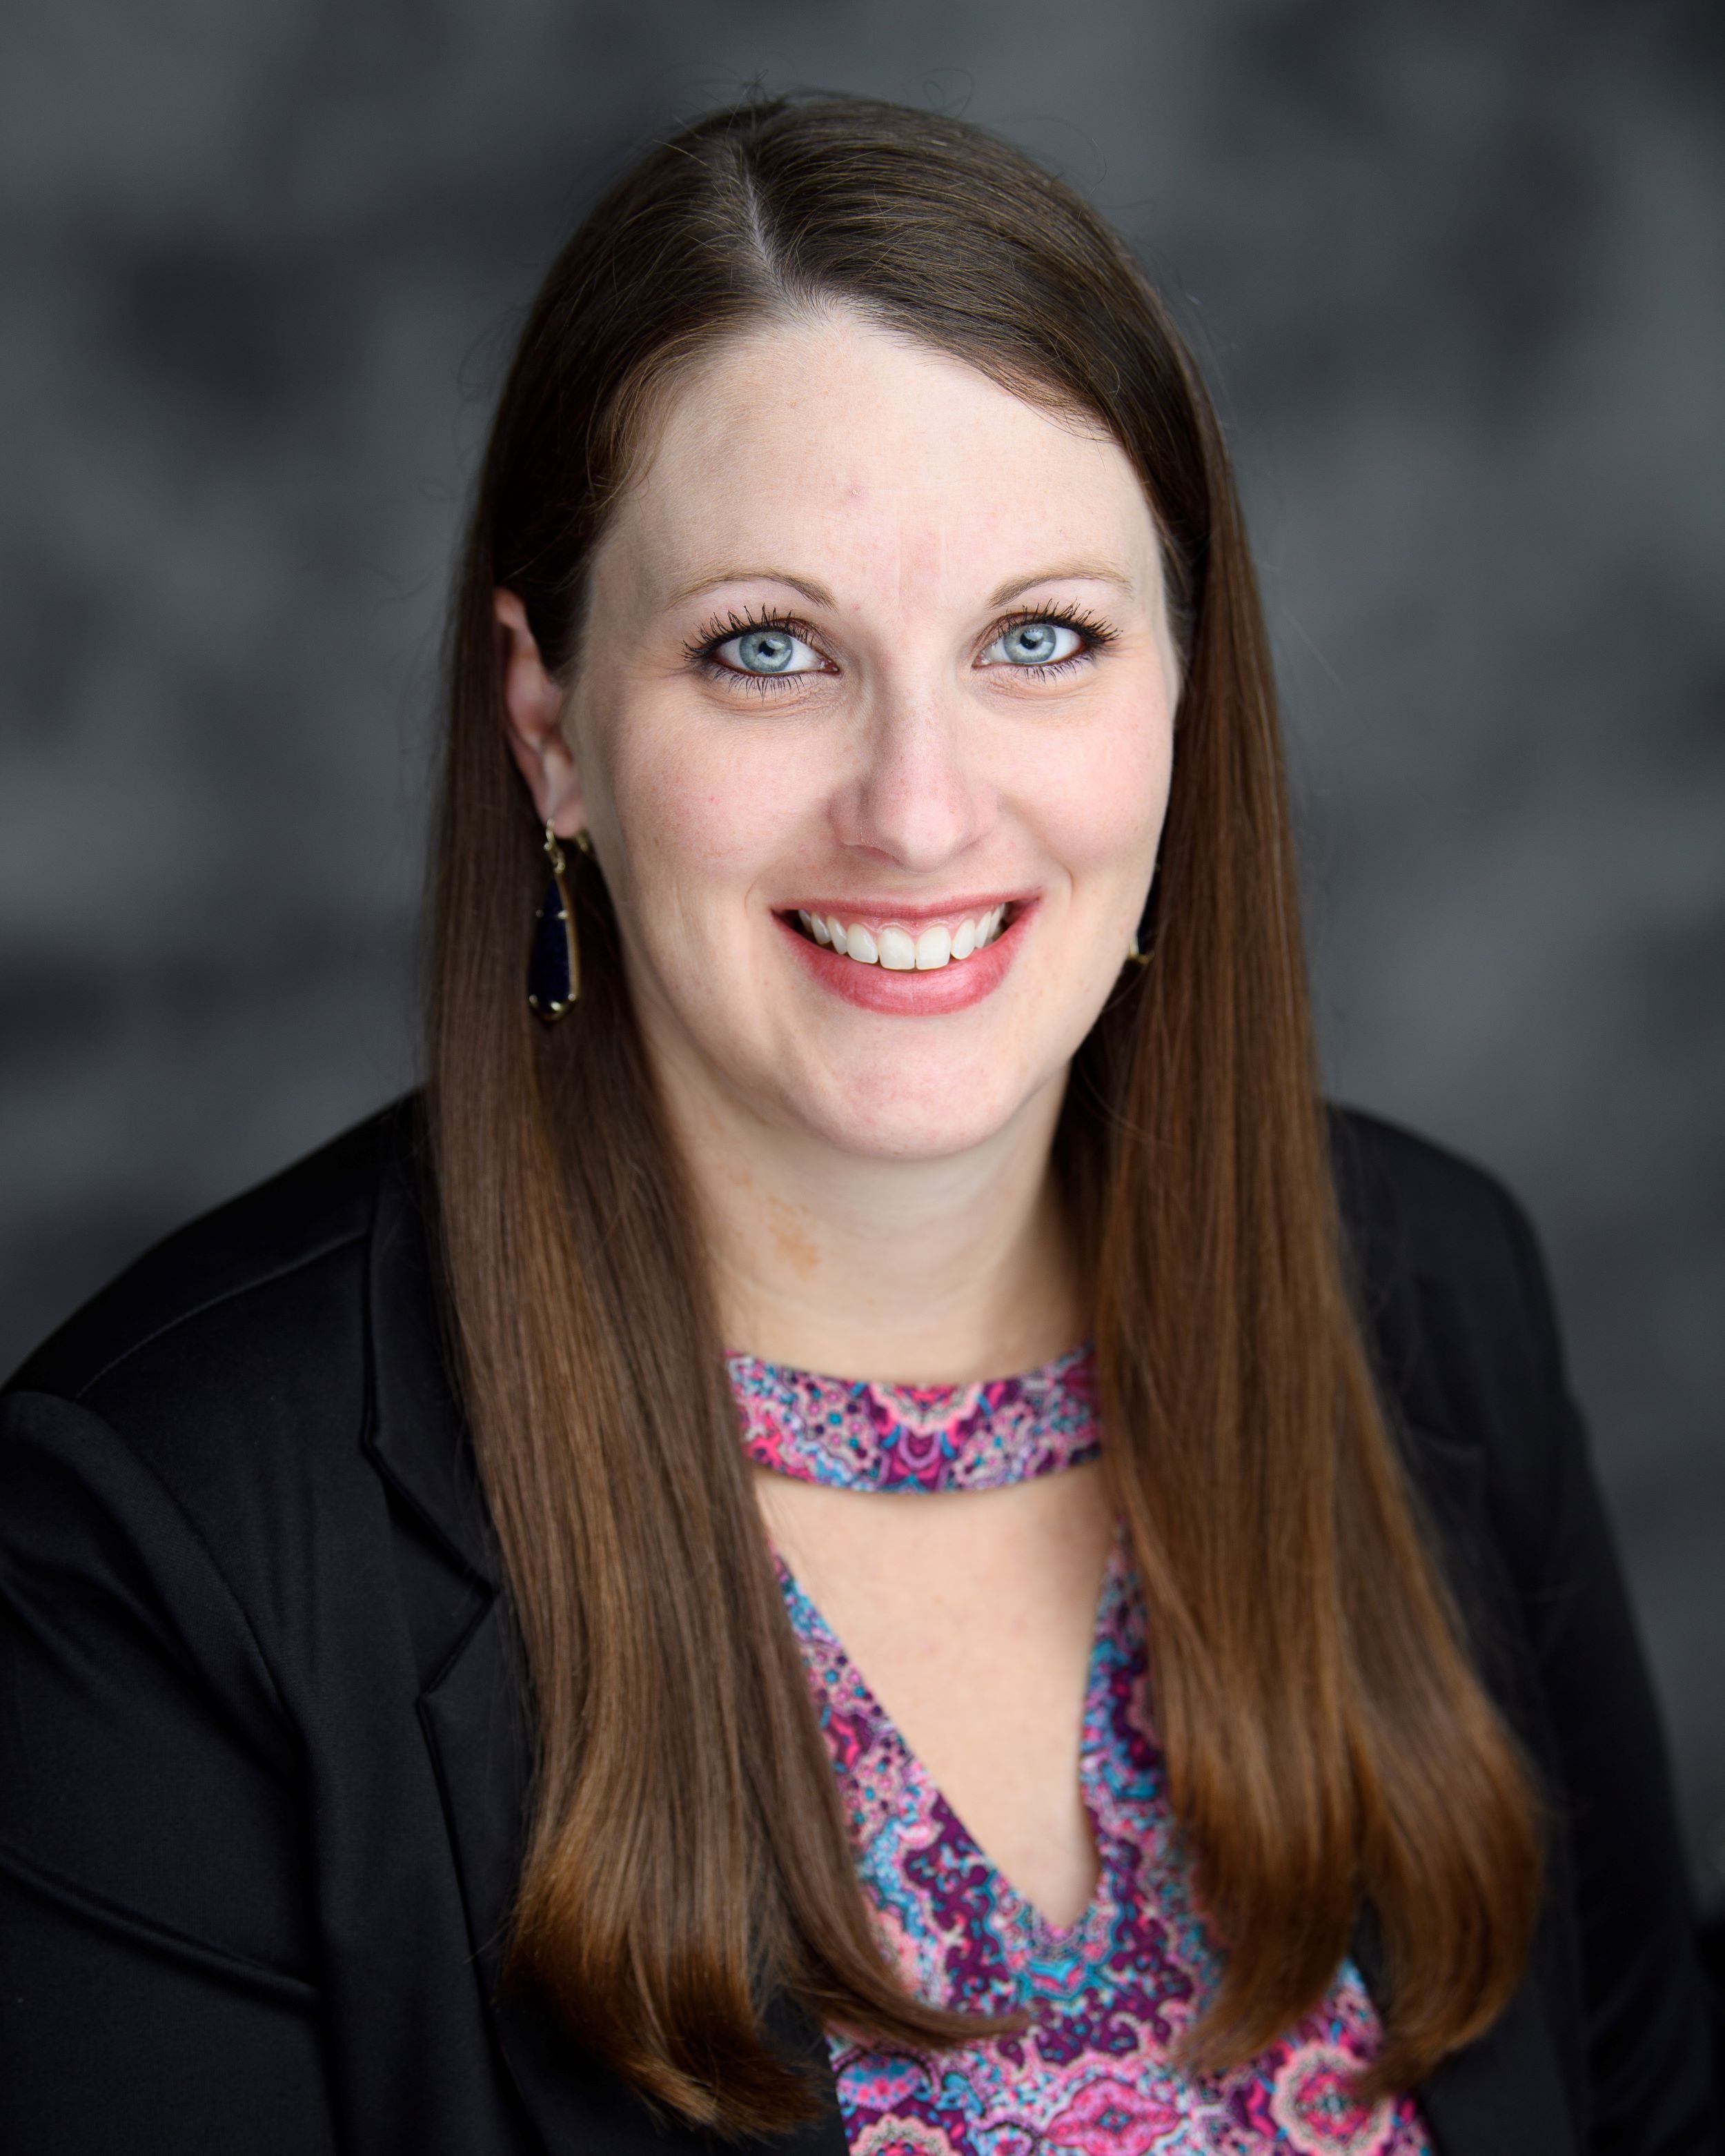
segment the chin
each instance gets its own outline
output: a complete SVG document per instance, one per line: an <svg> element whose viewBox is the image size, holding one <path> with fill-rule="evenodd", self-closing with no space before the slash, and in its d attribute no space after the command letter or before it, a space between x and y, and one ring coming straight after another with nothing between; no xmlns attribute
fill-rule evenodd
<svg viewBox="0 0 1725 2156"><path fill-rule="evenodd" d="M1020 1083L1004 1082L999 1060L982 1060L968 1055L932 1070L907 1070L901 1062L875 1067L823 1071L820 1082L802 1089L785 1106L810 1134L841 1152L884 1160L930 1160L958 1156L994 1138L1041 1088L1028 1074Z"/></svg>

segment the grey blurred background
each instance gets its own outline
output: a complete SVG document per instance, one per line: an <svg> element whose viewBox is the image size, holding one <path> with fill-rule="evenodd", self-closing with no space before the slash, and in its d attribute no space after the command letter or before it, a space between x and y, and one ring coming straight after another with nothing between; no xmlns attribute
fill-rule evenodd
<svg viewBox="0 0 1725 2156"><path fill-rule="evenodd" d="M750 85L851 88L963 112L1004 131L1065 173L1123 227L1162 282L1217 387L1245 486L1287 697L1325 1052L1335 1091L1435 1134L1506 1175L1540 1223L1673 1736L1697 1882L1725 1883L1725 512L1724 21L1712 6L1540 0L1175 0L583 5L576 1L13 0L0 21L0 1367L159 1234L356 1119L411 1078L415 916L439 608L460 505L506 343L540 272L596 184L657 131Z"/></svg>

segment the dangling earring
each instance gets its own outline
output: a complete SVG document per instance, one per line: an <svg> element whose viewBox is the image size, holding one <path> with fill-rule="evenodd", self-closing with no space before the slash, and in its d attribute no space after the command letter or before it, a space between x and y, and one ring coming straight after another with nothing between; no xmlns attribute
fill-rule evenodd
<svg viewBox="0 0 1725 2156"><path fill-rule="evenodd" d="M552 1023L567 1014L578 999L580 986L579 951L576 928L566 877L566 860L552 822L547 820L543 846L550 867L550 886L537 914L530 957L527 1001L530 1008L542 1022ZM575 842L583 852L591 852L585 829L576 834Z"/></svg>
<svg viewBox="0 0 1725 2156"><path fill-rule="evenodd" d="M1137 933L1135 930L1132 937L1127 956L1129 961L1141 966L1148 966L1149 955L1141 949Z"/></svg>

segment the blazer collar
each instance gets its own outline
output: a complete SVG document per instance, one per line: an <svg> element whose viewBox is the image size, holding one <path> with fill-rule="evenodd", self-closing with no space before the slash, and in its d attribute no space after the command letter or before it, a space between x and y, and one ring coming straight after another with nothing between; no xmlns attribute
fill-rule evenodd
<svg viewBox="0 0 1725 2156"><path fill-rule="evenodd" d="M368 1284L369 1409L365 1444L375 1464L454 1563L475 1582L495 1591L501 1585L501 1564L465 1422L450 1384L429 1235L425 1182L411 1127L404 1116L392 1131L381 1166L372 1233Z"/></svg>

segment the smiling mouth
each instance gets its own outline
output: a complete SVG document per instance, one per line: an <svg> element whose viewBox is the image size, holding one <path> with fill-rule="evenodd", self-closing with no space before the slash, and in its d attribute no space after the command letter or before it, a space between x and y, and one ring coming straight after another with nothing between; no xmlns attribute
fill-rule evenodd
<svg viewBox="0 0 1725 2156"><path fill-rule="evenodd" d="M1011 901L1004 901L985 911L913 925L886 921L846 921L839 915L800 909L782 916L808 940L860 964L899 972L934 972L962 963L999 939L1022 909Z"/></svg>

